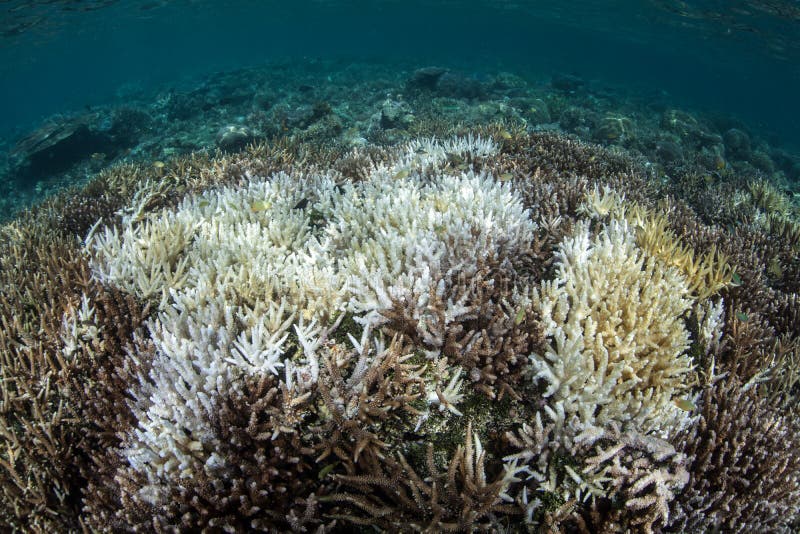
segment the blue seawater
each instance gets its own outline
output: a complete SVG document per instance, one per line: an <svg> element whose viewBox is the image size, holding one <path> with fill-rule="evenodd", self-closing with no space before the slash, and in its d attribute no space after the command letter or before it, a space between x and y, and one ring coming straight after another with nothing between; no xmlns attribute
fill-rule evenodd
<svg viewBox="0 0 800 534"><path fill-rule="evenodd" d="M732 113L781 137L786 143L800 144L800 132L796 126L800 86L800 5L787 1L782 12L776 6L782 2L734 1L557 1L321 1L225 0L50 2L29 0L4 2L0 9L0 135L21 131L50 114L112 101L121 87L134 84L144 88L175 82L189 76L259 64L275 58L306 57L364 58L389 62L397 60L465 66L474 70L521 70L545 75L562 70L646 91L665 91L679 104Z"/></svg>
<svg viewBox="0 0 800 534"><path fill-rule="evenodd" d="M381 1L235 0L77 1L11 0L0 4L0 153L14 154L19 141L62 114L72 116L99 106L122 106L134 97L150 101L167 91L191 91L193 84L214 73L285 62L289 65L328 60L357 64L365 62L409 70L432 65L455 69L476 80L502 72L512 72L529 80L549 80L553 75L568 74L593 82L595 88L605 86L663 109L676 108L725 116L727 121L741 121L753 135L796 153L800 144L800 131L797 127L800 89L800 8L796 1L724 0L683 1L671 0L482 1L388 0ZM37 176L28 185L48 178Z"/></svg>

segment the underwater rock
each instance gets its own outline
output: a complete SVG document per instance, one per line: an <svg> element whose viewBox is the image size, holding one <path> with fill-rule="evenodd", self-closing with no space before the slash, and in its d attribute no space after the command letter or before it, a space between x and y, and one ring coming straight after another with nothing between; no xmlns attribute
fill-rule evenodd
<svg viewBox="0 0 800 534"><path fill-rule="evenodd" d="M751 145L749 136L742 130L735 128L730 128L723 135L723 139L725 144L726 152L729 156L738 159L746 159L749 157L751 150Z"/></svg>
<svg viewBox="0 0 800 534"><path fill-rule="evenodd" d="M254 132L245 126L237 125L229 125L220 129L216 137L216 143L219 148L225 151L235 151L243 149L245 146L255 140Z"/></svg>
<svg viewBox="0 0 800 534"><path fill-rule="evenodd" d="M404 102L400 102L388 99L382 103L379 119L380 127L384 129L391 129L395 128L404 129L411 125L414 120L414 116L408 105Z"/></svg>
<svg viewBox="0 0 800 534"><path fill-rule="evenodd" d="M324 122L332 122L340 125L341 121L334 112L330 104L326 101L318 101L312 104L291 105L287 102L282 103L275 106L270 114L272 117L270 125L266 125L264 129L269 133L276 134L288 134L299 131L303 131L308 129L317 123Z"/></svg>
<svg viewBox="0 0 800 534"><path fill-rule="evenodd" d="M656 143L655 151L655 155L662 163L673 163L680 162L684 157L682 148L679 144L671 140L665 139L666 140L661 140Z"/></svg>
<svg viewBox="0 0 800 534"><path fill-rule="evenodd" d="M720 144L708 147L703 147L698 153L696 157L696 162L706 169L713 171L720 171L726 168L727 163L724 157L724 146Z"/></svg>
<svg viewBox="0 0 800 534"><path fill-rule="evenodd" d="M524 78L512 73L506 72L500 72L495 76L491 85L492 90L504 92L510 96L513 95L517 95L521 96L527 93L527 83Z"/></svg>
<svg viewBox="0 0 800 534"><path fill-rule="evenodd" d="M695 117L683 111L672 109L664 112L661 121L661 127L670 132L677 134L683 143L693 149L710 148L716 145L722 145L723 142L722 137L709 131L707 127L699 123Z"/></svg>
<svg viewBox="0 0 800 534"><path fill-rule="evenodd" d="M148 113L137 109L129 108L121 108L113 111L109 120L105 121L99 130L109 135L114 145L119 149L131 147L138 143L143 135L152 124L152 119Z"/></svg>
<svg viewBox="0 0 800 534"><path fill-rule="evenodd" d="M333 113L331 105L326 101L318 101L313 104L311 118L312 122L316 122Z"/></svg>
<svg viewBox="0 0 800 534"><path fill-rule="evenodd" d="M254 105L256 109L264 111L268 111L274 104L278 98L275 94L268 92L259 92L254 98Z"/></svg>
<svg viewBox="0 0 800 534"><path fill-rule="evenodd" d="M521 110L522 113L528 122L534 124L543 124L550 123L552 119L548 104L543 99L539 98L530 99L529 98L512 99L512 105Z"/></svg>
<svg viewBox="0 0 800 534"><path fill-rule="evenodd" d="M407 82L405 87L410 91L432 91L440 96L461 99L482 99L486 97L486 87L478 80L460 73L437 67L427 67L415 71Z"/></svg>
<svg viewBox="0 0 800 534"><path fill-rule="evenodd" d="M313 141L320 142L336 138L342 133L343 129L342 121L339 116L331 112L322 116L320 119L313 122L303 131L298 134L297 138L305 142Z"/></svg>
<svg viewBox="0 0 800 534"><path fill-rule="evenodd" d="M756 150L751 153L748 160L754 167L768 174L773 174L776 170L776 166L768 154L760 150Z"/></svg>
<svg viewBox="0 0 800 534"><path fill-rule="evenodd" d="M276 116L279 116L284 127L290 129L295 128L304 129L314 122L318 116L313 105L302 105L300 106L285 106L280 110L277 111Z"/></svg>
<svg viewBox="0 0 800 534"><path fill-rule="evenodd" d="M438 67L424 67L416 70L406 84L407 89L416 90L434 90L440 78L446 72L446 69Z"/></svg>
<svg viewBox="0 0 800 534"><path fill-rule="evenodd" d="M628 117L609 115L600 120L593 132L593 139L599 142L607 144L612 143L621 143L628 140L633 137L634 124Z"/></svg>
<svg viewBox="0 0 800 534"><path fill-rule="evenodd" d="M482 99L486 97L486 90L483 84L478 80L459 73L448 71L443 74L439 79L436 85L436 92L442 96L463 99Z"/></svg>
<svg viewBox="0 0 800 534"><path fill-rule="evenodd" d="M774 163L779 169L783 170L790 179L800 180L800 157L794 154L788 152L782 149L775 149L771 151L771 158Z"/></svg>
<svg viewBox="0 0 800 534"><path fill-rule="evenodd" d="M120 110L109 116L105 116L100 113L90 113L67 119L56 120L49 122L18 142L11 150L9 156L12 166L12 173L16 182L28 184L68 170L80 162L99 158L106 159L122 149L135 143L142 128L149 120L146 114L129 110Z"/></svg>
<svg viewBox="0 0 800 534"><path fill-rule="evenodd" d="M562 129L568 132L577 133L584 135L593 129L596 122L592 112L584 108L576 106L570 106L563 111L559 118L559 123Z"/></svg>
<svg viewBox="0 0 800 534"><path fill-rule="evenodd" d="M187 120L197 115L205 109L205 105L195 96L179 93L172 92L159 98L159 102L163 108L168 120Z"/></svg>
<svg viewBox="0 0 800 534"><path fill-rule="evenodd" d="M586 84L585 80L575 75L567 74L560 74L554 74L551 80L551 85L553 88L563 92L572 93L584 88Z"/></svg>

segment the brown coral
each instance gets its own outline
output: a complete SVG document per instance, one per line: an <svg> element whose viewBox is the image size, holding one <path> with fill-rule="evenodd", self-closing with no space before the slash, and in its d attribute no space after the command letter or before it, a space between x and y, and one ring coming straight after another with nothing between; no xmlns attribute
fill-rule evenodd
<svg viewBox="0 0 800 534"><path fill-rule="evenodd" d="M672 505L668 530L674 532L702 531L720 529L726 532L789 532L793 522L797 521L800 508L800 431L796 411L782 412L773 407L752 388L745 388L736 378L718 381L715 386L704 392L700 417L696 425L682 432L675 440L680 450L690 458L690 482Z"/></svg>

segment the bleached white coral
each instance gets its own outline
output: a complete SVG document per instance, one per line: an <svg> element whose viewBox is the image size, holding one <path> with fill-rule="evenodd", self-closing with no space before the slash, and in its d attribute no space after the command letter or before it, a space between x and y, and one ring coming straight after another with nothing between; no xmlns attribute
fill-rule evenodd
<svg viewBox="0 0 800 534"><path fill-rule="evenodd" d="M452 175L390 172L398 162L374 169L363 182L338 186L333 174L277 174L269 178L245 177L242 184L184 199L178 206L143 217L124 217L121 225L94 230L87 241L96 278L157 303L158 314L148 325L157 353L150 372L133 391L138 426L124 444L130 465L148 475L150 496L158 495L159 480L178 479L203 469L217 445L211 427L217 395L240 387L242 375L282 375L303 391L316 384L320 374L319 345L333 319L345 310L366 316L361 321L368 325L380 323L379 312L410 290L421 297L414 307L424 314L429 287L436 286L447 271L475 264L476 259L512 253L515 244L532 240L534 228L518 194L488 175L469 172ZM412 149L429 150L437 159L455 151L489 154L497 147L477 137L443 143L428 141ZM460 394L456 382L446 391L454 410ZM294 334L295 347L291 361L285 356L287 341ZM462 314L463 305L450 302L449 316Z"/></svg>
<svg viewBox="0 0 800 534"><path fill-rule="evenodd" d="M563 240L556 254L557 270L555 279L544 283L535 298L550 345L545 353L532 355L531 360L537 379L546 383L545 395L551 402L544 408L559 425L566 425L572 416L577 416L581 424L602 427L613 420L631 424L640 431L666 430L686 415L674 402L696 381L691 359L686 353L689 343L689 334L684 323L684 316L692 302L686 280L680 273L645 255L635 244L633 235L625 222L613 221L593 238L587 226L581 226L573 237ZM574 435L577 429L565 428L566 433Z"/></svg>
<svg viewBox="0 0 800 534"><path fill-rule="evenodd" d="M462 401L464 396L461 392L463 381L461 377L463 369L459 367L458 369L453 371L451 379L444 389L437 385L434 389L428 391L427 403L432 406L436 406L441 411L447 410L458 417L464 415L458 410L457 405Z"/></svg>
<svg viewBox="0 0 800 534"><path fill-rule="evenodd" d="M450 139L440 140L433 138L414 139L405 146L405 153L398 158L398 165L415 165L421 167L436 166L446 162L454 157L462 158L468 155L472 157L489 157L499 153L499 146L490 138L485 138L470 134L464 137L455 137Z"/></svg>
<svg viewBox="0 0 800 534"><path fill-rule="evenodd" d="M424 310L428 304L429 288L436 285L446 271L452 268L472 268L476 262L491 255L507 255L514 247L532 240L535 227L522 205L520 197L505 184L500 184L487 175L469 172L454 176L443 176L430 182L413 176L400 182L378 176L362 187L364 191L346 190L345 198L334 214L339 224L328 226L328 249L344 250L350 245L351 251L340 260L341 272L348 273L347 286L350 293L349 306L357 313L368 313L388 307L392 298L400 298L417 295L416 309Z"/></svg>
<svg viewBox="0 0 800 534"><path fill-rule="evenodd" d="M594 189L586 193L584 200L578 208L577 213L593 218L603 219L612 215L617 216L624 216L625 212L625 196L619 194L607 185L600 189L596 184Z"/></svg>
<svg viewBox="0 0 800 534"><path fill-rule="evenodd" d="M80 308L70 307L64 315L62 319L62 325L60 337L64 345L62 349L63 355L67 358L72 357L79 347L81 343L94 340L98 338L100 334L100 330L95 323L95 309L87 295L83 294L81 300Z"/></svg>
<svg viewBox="0 0 800 534"><path fill-rule="evenodd" d="M721 343L724 324L724 302L721 297L716 303L710 299L697 304L695 307L695 312L697 316L699 340L704 348L706 355L718 349Z"/></svg>

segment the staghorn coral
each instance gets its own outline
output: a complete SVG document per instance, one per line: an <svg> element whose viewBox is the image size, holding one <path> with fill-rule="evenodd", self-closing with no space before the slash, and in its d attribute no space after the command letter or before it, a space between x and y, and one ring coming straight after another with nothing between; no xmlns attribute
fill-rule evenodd
<svg viewBox="0 0 800 534"><path fill-rule="evenodd" d="M731 284L734 272L725 255L712 244L705 254L697 255L693 249L683 243L669 227L669 208L662 207L661 213L655 213L635 202L626 202L624 196L607 187L601 192L597 187L587 194L584 202L577 211L594 218L603 218L614 217L624 219L636 229L636 242L646 253L677 269L688 279L691 293L699 300L705 300Z"/></svg>
<svg viewBox="0 0 800 534"><path fill-rule="evenodd" d="M217 404L217 410L207 423L221 439L219 446L201 471L177 484L162 485L155 495L153 487L136 469L118 462L114 478L121 490L116 494L116 511L105 524L97 522L98 516L93 517L95 527L105 531L109 525L115 530L222 529L232 531L269 531L310 528L319 528L325 531L325 521L320 517L317 496L326 494L325 484L317 482L313 451L298 428L303 417L293 417L305 408L309 396L298 396L296 390L281 384L272 376L245 379L239 391L222 397Z"/></svg>
<svg viewBox="0 0 800 534"><path fill-rule="evenodd" d="M732 283L734 273L726 255L720 252L713 244L706 253L698 257L692 249L682 244L675 234L668 229L668 221L666 215L661 214L656 216L645 216L639 226L639 230L637 234L637 242L647 253L660 259L668 265L676 268L688 278L691 293L699 300L704 300L715 294Z"/></svg>
<svg viewBox="0 0 800 534"><path fill-rule="evenodd" d="M683 418L682 411L673 404L673 399L686 393L696 380L691 359L685 353L689 345L689 335L681 319L691 305L687 281L676 271L645 256L634 243L632 232L625 223L613 221L592 239L587 227L580 227L574 237L567 239L559 246L556 279L544 283L534 298L550 345L544 353L530 356L536 379L543 381L549 404L546 409L559 426L569 425L573 415L583 424L602 426L611 421L629 422L646 431L660 429L664 431ZM576 429L564 428L567 433L576 433Z"/></svg>
<svg viewBox="0 0 800 534"><path fill-rule="evenodd" d="M248 187L231 188L185 200L175 209L164 209L143 217L153 195L147 183L132 197L131 210L123 211L122 224L91 233L88 241L97 277L152 302L159 313L146 323L155 351L130 392L135 423L118 446L124 471L133 488L126 506L146 510L175 501L176 481L194 480L228 468L226 457L216 454L226 446L214 422L219 406L229 395L239 393L245 378L285 373L285 385L296 383L298 395L319 394L333 419L319 431L327 434L328 453L349 448L332 437L355 431L356 449L348 460L352 465L383 442L362 428L372 407L352 421L336 408L345 390L336 358L330 356L323 342L337 325L322 327L343 311L362 313L367 328L387 321L378 313L392 303L387 297L434 284L449 270L485 255L507 255L509 243L526 242L534 227L513 195L487 177L470 173L425 180L404 170L409 158L417 158L421 150L415 145L406 150L394 167L375 166L366 181L339 189L331 175L277 175L268 180L251 180ZM444 153L482 150L481 140L470 138L441 146L430 142L420 145L430 160L418 163L425 169L444 163ZM366 368L367 353L348 381L354 395L377 394L367 385L379 378ZM415 396L426 395L428 388L421 383ZM393 381L400 380L400 367L394 367ZM414 306L424 310L427 301L419 299ZM397 394L386 381L379 388ZM406 211L395 209L399 198ZM417 398L409 392L406 404Z"/></svg>
<svg viewBox="0 0 800 534"><path fill-rule="evenodd" d="M4 462L10 443L16 472L33 482L23 493L9 469L0 470L0 527L37 531L350 531L371 526L391 531L656 531L690 525L713 529L741 520L754 528L785 528L796 506L797 467L789 448L797 418L797 277L790 236L766 230L757 217L730 232L706 225L680 200L659 201L660 187L638 160L562 137L501 127L484 131L492 135L351 150L303 146L285 140L249 147L239 154L179 158L156 168L125 166L104 173L75 197L70 193L3 229L0 306L4 412L0 413ZM717 245L742 282L721 287L706 299L668 258L690 250L699 266ZM746 461L747 456L771 462L773 481ZM90 233L83 257L69 233ZM788 515L779 521L757 500L773 502ZM601 214L604 195L628 191ZM741 488L751 478L764 490L756 496ZM727 462L743 467L742 476L721 470ZM712 523L700 518L708 504ZM769 270L774 257L784 272Z"/></svg>
<svg viewBox="0 0 800 534"><path fill-rule="evenodd" d="M778 191L774 185L768 181L762 179L756 180L748 184L748 189L753 203L758 209L762 210L768 214L776 214L786 216L793 210L788 198L782 192Z"/></svg>
<svg viewBox="0 0 800 534"><path fill-rule="evenodd" d="M489 531L496 527L494 514L516 512L512 506L504 504L504 500L511 500L506 494L509 485L517 480L508 469L504 469L491 478L487 478L487 453L469 423L465 432L464 445L459 445L446 464L446 471L437 467L431 443L427 446L423 476L417 471L401 453L368 464L368 474L359 476L341 475L336 477L346 490L330 496L331 501L349 504L333 516L357 525L367 525L392 531L443 532Z"/></svg>
<svg viewBox="0 0 800 534"><path fill-rule="evenodd" d="M696 425L685 429L676 439L680 451L689 457L690 480L683 492L672 503L668 531L681 532L719 529L726 532L791 532L793 523L797 521L800 508L800 461L796 412L777 410L751 388L747 389L736 378L719 381L703 393L701 413Z"/></svg>
<svg viewBox="0 0 800 534"><path fill-rule="evenodd" d="M64 316L73 312L80 299L81 289L91 284L89 265L74 244L64 239L60 234L40 225L14 223L3 227L3 238L0 246L0 424L0 525L8 529L31 532L76 531L82 481L80 473L85 461L78 451L85 420L77 418L73 400L69 397L66 382L72 376L79 375L74 362L61 349L61 329Z"/></svg>
<svg viewBox="0 0 800 534"><path fill-rule="evenodd" d="M396 338L388 347L384 347L382 340L370 339L370 329L365 327L360 342L353 342L357 357L335 345L327 348L321 358L324 363L318 384L318 391L324 403L325 411L321 425L315 432L325 437L318 444L319 455L317 461L334 461L331 455L343 463L349 473L356 472L360 457L382 458L388 446L376 432L389 421L394 421L393 425L402 427L404 422L420 414L413 406L414 401L422 398L426 390L424 381L421 377L424 367L406 363L413 355ZM350 373L346 379L343 375L341 367L349 367Z"/></svg>
<svg viewBox="0 0 800 534"><path fill-rule="evenodd" d="M583 531L608 531L632 529L643 532L652 532L668 522L670 503L688 481L687 457L677 452L669 442L631 430L622 431L617 423L612 423L605 430L587 425L567 446L560 441L558 425L552 422L544 425L538 412L530 425L524 424L514 432L506 432L506 438L517 452L504 458L509 475L523 480L522 490L517 493L515 502L524 509L526 523L559 530L577 528ZM619 512L608 516L600 512L615 509ZM590 501L591 507L580 506Z"/></svg>
<svg viewBox="0 0 800 534"><path fill-rule="evenodd" d="M468 381L489 398L502 398L506 393L519 398L515 390L522 380L526 359L521 357L542 344L542 335L529 299L514 288L516 271L510 262L501 263L491 257L476 265L448 272L437 287L422 288L428 295L407 294L394 298L393 307L380 313L389 321L385 326L388 330L404 334L418 346L425 349L429 358L442 355L450 362L460 365L465 370ZM428 305L424 310L413 304L426 297Z"/></svg>

